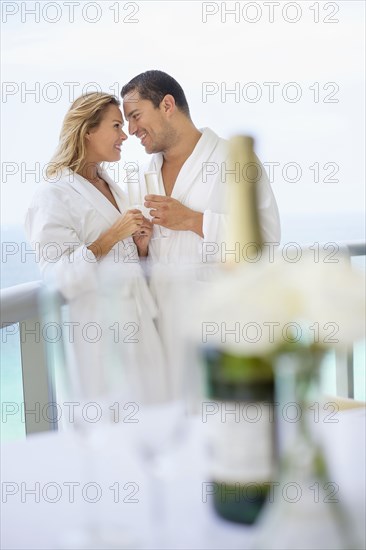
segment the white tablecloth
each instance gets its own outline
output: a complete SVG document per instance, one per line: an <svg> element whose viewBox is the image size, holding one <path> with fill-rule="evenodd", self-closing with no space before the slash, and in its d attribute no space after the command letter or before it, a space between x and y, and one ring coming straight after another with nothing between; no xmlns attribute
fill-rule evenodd
<svg viewBox="0 0 366 550"><path fill-rule="evenodd" d="M127 524L130 530L137 533L144 548L153 548L164 544L155 542L151 532L151 513L148 478L139 458L130 450L128 429L113 428L101 443L102 450L98 455L93 466L84 462L77 443L73 437L65 433L54 433L29 437L26 441L4 444L1 449L2 506L1 523L1 548L6 549L47 549L60 548L66 531L81 522L85 514L94 513L98 520L107 526ZM205 425L195 419L184 443L175 449L171 459L172 468L165 483L166 520L163 534L165 547L173 549L213 549L250 548L257 528L238 525L220 519L213 513L210 502L202 502L203 482L208 481L203 441ZM339 422L321 426L326 444L332 480L338 484L343 503L347 506L360 530L364 530L365 504L365 409L355 409L337 414ZM93 499L98 488L100 500L94 504L85 502L82 493L87 487L87 499ZM75 482L73 499L71 488Z"/></svg>

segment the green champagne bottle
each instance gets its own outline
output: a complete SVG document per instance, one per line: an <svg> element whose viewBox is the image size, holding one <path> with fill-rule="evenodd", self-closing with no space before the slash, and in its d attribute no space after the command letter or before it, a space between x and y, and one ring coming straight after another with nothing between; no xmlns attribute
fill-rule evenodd
<svg viewBox="0 0 366 550"><path fill-rule="evenodd" d="M274 458L274 420L273 416L274 394L274 383L272 365L263 358L236 355L217 349L208 349L205 354L207 378L207 395L215 405L216 414L206 419L209 424L211 491L214 509L221 517L238 523L251 524L255 522L271 490Z"/></svg>
<svg viewBox="0 0 366 550"><path fill-rule="evenodd" d="M268 359L257 356L245 356L239 351L235 355L235 347L226 348L224 344L219 347L204 350L206 370L206 395L213 403L216 413L207 418L210 454L211 496L214 508L218 515L228 520L246 524L251 524L255 522L271 489L274 465L274 377L272 367ZM236 137L231 140L230 178L228 182L229 216L228 233L226 241L228 250L233 250L239 245L241 253L241 263L247 262L251 251L255 257L263 247L257 203L257 185L260 175L261 167L254 153L254 143L251 137ZM235 269L235 265L231 263L227 267ZM229 282L230 268L226 274ZM252 268L249 261L247 269ZM230 255L231 262L235 256Z"/></svg>

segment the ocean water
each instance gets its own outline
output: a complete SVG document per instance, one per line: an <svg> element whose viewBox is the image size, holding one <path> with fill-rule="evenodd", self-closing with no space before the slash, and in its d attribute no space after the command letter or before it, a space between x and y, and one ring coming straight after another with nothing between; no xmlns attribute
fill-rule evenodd
<svg viewBox="0 0 366 550"><path fill-rule="evenodd" d="M291 242L310 245L314 243L347 242L366 241L365 218L361 213L340 216L326 214L313 216L287 215L282 216L282 245ZM0 382L0 394L2 406L2 413L0 425L0 436L2 441L7 440L17 439L25 436L24 424L21 418L20 409L23 398L19 338L17 334L9 335L4 328L2 332ZM1 227L1 289L15 285L40 279L40 275L35 256L26 240L23 228L18 225ZM363 342L356 346L354 351L355 369L355 382L356 398L365 400L365 347ZM326 393L335 394L334 356L330 353L323 370L323 388ZM365 257L354 258L353 263L357 268L365 270ZM14 414L3 415L5 410L14 412Z"/></svg>
<svg viewBox="0 0 366 550"><path fill-rule="evenodd" d="M325 214L306 215L292 214L285 214L281 216L282 239L281 245L292 242L309 245L316 243L324 244L332 242L354 242L366 240L366 223L364 213L358 212L345 215ZM0 288L5 288L14 285L40 279L40 275L34 254L26 239L23 227L19 225L1 225L1 273ZM360 258L355 261L361 267L365 265L364 258Z"/></svg>

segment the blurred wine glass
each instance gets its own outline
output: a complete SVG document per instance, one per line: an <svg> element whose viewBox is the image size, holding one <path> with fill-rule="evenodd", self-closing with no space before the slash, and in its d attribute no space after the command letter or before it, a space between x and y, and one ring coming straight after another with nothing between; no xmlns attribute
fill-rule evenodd
<svg viewBox="0 0 366 550"><path fill-rule="evenodd" d="M45 326L54 326L60 328L63 337L46 341L47 364L52 382L55 387L58 406L67 404L71 414L61 416L67 419L60 428L64 431L70 431L76 436L80 453L81 468L80 477L86 481L94 480L103 467L107 449L111 450L115 444L118 453L118 442L122 437L116 437L115 430L123 427L123 421L115 416L115 406L127 402L124 390L123 373L114 359L113 343L115 339L115 331L111 329L111 319L106 310L112 298L109 293L106 297L102 286L98 291L82 293L66 304L58 290L49 284L44 288L41 298L42 321ZM94 549L127 549L139 547L138 535L123 523L112 523L106 515L101 516L101 509L97 502L88 501L83 504L82 515L77 526L73 527L65 525L63 537L59 542L60 548L77 550ZM118 317L123 326L126 319L133 323L134 305L127 285L121 285L118 295L114 295L113 299L124 313ZM90 327L91 331L87 335L84 327ZM128 346L124 353L124 357L127 361Z"/></svg>
<svg viewBox="0 0 366 550"><path fill-rule="evenodd" d="M140 368L135 368L130 371L128 378L128 386L131 398L138 406L138 422L132 427L130 434L146 475L147 485L147 491L150 507L150 536L156 548L164 548L166 544L166 539L168 527L166 500L166 481L177 474L177 469L174 461L182 448L182 444L187 435L188 412L186 402L183 396L162 396L157 379L157 387L146 387L144 377Z"/></svg>
<svg viewBox="0 0 366 550"><path fill-rule="evenodd" d="M147 489L150 505L150 535L155 548L166 548L169 527L166 489L168 480L181 473L180 454L188 437L195 389L192 375L195 365L187 360L180 354L181 346L176 347L177 354L166 361L165 356L159 357L152 350L151 346L147 345L151 353L140 353L138 346L132 350L135 355L132 361L125 360L120 356L126 389L130 400L138 405L138 422L129 427L129 434L146 475ZM172 281L169 293L169 317L175 303L178 307L181 281ZM177 342L182 336L179 320L175 324L177 331L172 337ZM170 348L175 343L170 341Z"/></svg>

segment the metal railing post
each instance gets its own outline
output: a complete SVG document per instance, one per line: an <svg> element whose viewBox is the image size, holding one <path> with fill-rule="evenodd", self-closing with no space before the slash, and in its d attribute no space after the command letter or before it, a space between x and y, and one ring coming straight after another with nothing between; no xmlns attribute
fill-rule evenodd
<svg viewBox="0 0 366 550"><path fill-rule="evenodd" d="M27 435L40 432L57 429L56 410L54 405L55 401L52 385L50 383L46 357L44 346L42 339L42 330L40 321L37 317L20 322L20 335L21 357L24 403L25 427Z"/></svg>

